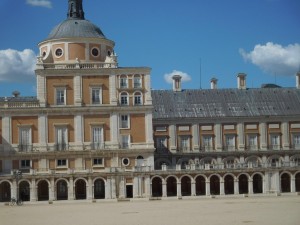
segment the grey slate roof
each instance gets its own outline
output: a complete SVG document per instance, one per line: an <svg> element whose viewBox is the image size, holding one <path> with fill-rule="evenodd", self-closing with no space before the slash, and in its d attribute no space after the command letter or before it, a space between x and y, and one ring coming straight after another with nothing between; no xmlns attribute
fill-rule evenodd
<svg viewBox="0 0 300 225"><path fill-rule="evenodd" d="M4 102L38 102L38 101L37 97L33 96L25 96L23 97L0 97L0 101L1 103Z"/></svg>
<svg viewBox="0 0 300 225"><path fill-rule="evenodd" d="M153 106L153 119L182 118L211 118L234 117L276 116L284 116L299 115L300 119L300 89L292 88L263 88L259 89L249 89L245 90L233 89L184 90L181 92L175 92L171 90L152 90Z"/></svg>
<svg viewBox="0 0 300 225"><path fill-rule="evenodd" d="M88 20L76 19L66 19L54 28L49 35L47 39L47 40L51 39L70 38L78 37L83 38L105 38L105 36L99 27L98 27L89 21Z"/></svg>

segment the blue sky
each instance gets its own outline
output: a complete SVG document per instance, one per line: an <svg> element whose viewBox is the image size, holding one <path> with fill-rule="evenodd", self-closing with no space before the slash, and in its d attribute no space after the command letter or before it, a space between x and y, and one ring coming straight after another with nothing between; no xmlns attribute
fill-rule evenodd
<svg viewBox="0 0 300 225"><path fill-rule="evenodd" d="M210 88L210 79L215 76L218 80L218 88L237 88L236 75L240 72L247 73L247 85L250 89L259 87L264 83L274 83L286 87L295 87L295 74L300 68L300 0L125 0L104 1L100 0L83 0L83 4L86 18L100 27L107 38L116 42L115 50L119 57L119 65L123 67L130 66L147 66L152 68L152 89L170 89L171 85L165 79L165 75L177 71L185 76L183 88L187 89ZM1 29L0 42L0 96L10 96L14 90L19 90L23 96L35 96L35 83L34 68L35 56L38 52L37 44L46 38L54 26L66 19L67 9L67 0L0 0L0 25Z"/></svg>

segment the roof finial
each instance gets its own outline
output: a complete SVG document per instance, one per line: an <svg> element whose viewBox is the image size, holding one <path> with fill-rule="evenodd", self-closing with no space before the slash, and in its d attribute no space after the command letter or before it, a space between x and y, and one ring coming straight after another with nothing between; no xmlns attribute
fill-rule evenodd
<svg viewBox="0 0 300 225"><path fill-rule="evenodd" d="M69 4L68 14L67 15L69 19L85 19L84 17L84 13L82 5L82 0L68 0Z"/></svg>

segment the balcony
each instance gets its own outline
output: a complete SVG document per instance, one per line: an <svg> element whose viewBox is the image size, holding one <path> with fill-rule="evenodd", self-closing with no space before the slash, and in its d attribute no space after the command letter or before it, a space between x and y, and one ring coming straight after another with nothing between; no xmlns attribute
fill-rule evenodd
<svg viewBox="0 0 300 225"><path fill-rule="evenodd" d="M191 150L189 146L182 146L184 147L179 147L178 151L182 153L187 153L191 152Z"/></svg>
<svg viewBox="0 0 300 225"><path fill-rule="evenodd" d="M33 150L33 146L31 145L24 145L20 144L22 145L18 145L18 151L21 152L32 152Z"/></svg>

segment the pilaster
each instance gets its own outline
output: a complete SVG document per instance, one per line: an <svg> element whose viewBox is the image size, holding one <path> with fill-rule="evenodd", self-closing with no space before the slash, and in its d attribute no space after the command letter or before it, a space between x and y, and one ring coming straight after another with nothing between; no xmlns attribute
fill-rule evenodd
<svg viewBox="0 0 300 225"><path fill-rule="evenodd" d="M215 145L216 151L222 151L222 131L221 127L222 127L220 123L216 123L214 127L214 132L216 136L215 139Z"/></svg>
<svg viewBox="0 0 300 225"><path fill-rule="evenodd" d="M167 197L167 184L164 180L162 183L162 197Z"/></svg>
<svg viewBox="0 0 300 225"><path fill-rule="evenodd" d="M37 98L39 101L41 107L46 107L46 90L47 92L46 85L46 81L45 77L38 74L38 71L36 75L37 83Z"/></svg>
<svg viewBox="0 0 300 225"><path fill-rule="evenodd" d="M68 193L68 200L74 200L74 181L72 176L69 180Z"/></svg>
<svg viewBox="0 0 300 225"><path fill-rule="evenodd" d="M151 83L150 74L146 74L144 77L145 91L146 89L145 98L145 105L152 105L151 87Z"/></svg>
<svg viewBox="0 0 300 225"><path fill-rule="evenodd" d="M80 75L76 74L74 78L74 105L77 106L81 106L82 104L82 77Z"/></svg>
<svg viewBox="0 0 300 225"><path fill-rule="evenodd" d="M289 127L288 122L284 121L282 124L282 144L283 150L289 150L290 146L289 135Z"/></svg>
<svg viewBox="0 0 300 225"><path fill-rule="evenodd" d="M262 122L261 121L259 128L260 126L260 149L263 150L267 150L267 127L266 123Z"/></svg>
<svg viewBox="0 0 300 225"><path fill-rule="evenodd" d="M116 88L116 75L112 74L109 77L109 84L110 100L110 105L115 106L118 104L117 98L116 93L117 95Z"/></svg>
<svg viewBox="0 0 300 225"><path fill-rule="evenodd" d="M110 119L110 124L111 128L110 130L111 136L110 134L111 140L111 148L116 149L118 149L118 140L119 134L118 136L119 131L118 126L118 122L119 116L118 118L118 113L113 112L112 114L111 112Z"/></svg>
<svg viewBox="0 0 300 225"><path fill-rule="evenodd" d="M245 144L244 125L243 123L238 123L237 125L238 141L238 149L242 151L246 150L245 149Z"/></svg>
<svg viewBox="0 0 300 225"><path fill-rule="evenodd" d="M12 143L12 139L11 134L12 133L11 128L11 117L9 116L3 116L2 119L2 143L4 146L4 150L9 151L10 149L10 144Z"/></svg>
<svg viewBox="0 0 300 225"><path fill-rule="evenodd" d="M54 177L51 177L50 179L49 194L49 201L54 201L55 199L56 201L54 192L55 188L55 184Z"/></svg>
<svg viewBox="0 0 300 225"><path fill-rule="evenodd" d="M182 197L181 188L181 182L177 182L177 197Z"/></svg>
<svg viewBox="0 0 300 225"><path fill-rule="evenodd" d="M87 199L90 200L94 198L93 193L93 181L91 177L88 177L88 181L87 192Z"/></svg>
<svg viewBox="0 0 300 225"><path fill-rule="evenodd" d="M83 130L84 130L83 127L83 116L80 114L76 115L75 115L74 119L75 133L75 144L77 148L81 148L82 150L83 140L83 135L84 137Z"/></svg>
<svg viewBox="0 0 300 225"><path fill-rule="evenodd" d="M30 193L30 201L32 202L37 201L37 191L36 193L37 188L36 184L36 180L34 178L31 180Z"/></svg>
<svg viewBox="0 0 300 225"><path fill-rule="evenodd" d="M237 195L239 194L239 182L237 178L235 178L234 181L234 194Z"/></svg>
<svg viewBox="0 0 300 225"><path fill-rule="evenodd" d="M176 125L170 125L169 127L170 145L170 149L171 151L175 151L175 153L177 149L176 138L177 138L176 135L177 137L176 132Z"/></svg>
<svg viewBox="0 0 300 225"><path fill-rule="evenodd" d="M146 141L149 148L154 148L153 135L153 131L152 118L153 120L152 116L152 112L146 112L145 115L146 132Z"/></svg>
<svg viewBox="0 0 300 225"><path fill-rule="evenodd" d="M198 151L200 150L200 146L199 137L200 137L199 130L199 125L197 124L193 124L192 127L193 144L193 149L194 151Z"/></svg>
<svg viewBox="0 0 300 225"><path fill-rule="evenodd" d="M38 117L38 124L39 140L40 150L47 150L48 134L48 129L47 116L42 114L41 113Z"/></svg>
<svg viewBox="0 0 300 225"><path fill-rule="evenodd" d="M208 181L210 180L206 181L206 196L210 196L211 195L210 188L210 181Z"/></svg>

